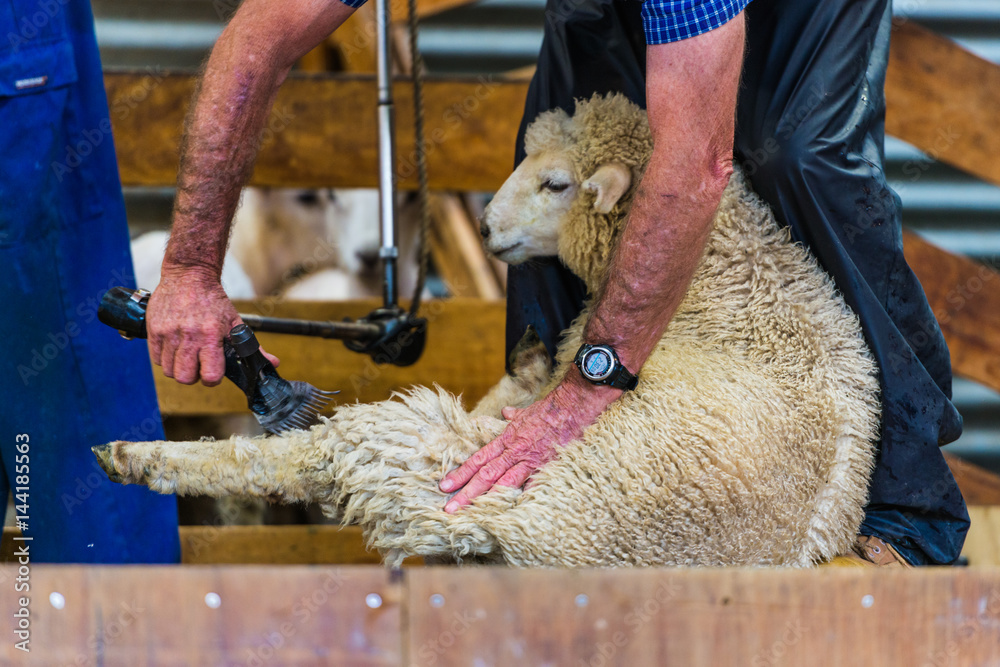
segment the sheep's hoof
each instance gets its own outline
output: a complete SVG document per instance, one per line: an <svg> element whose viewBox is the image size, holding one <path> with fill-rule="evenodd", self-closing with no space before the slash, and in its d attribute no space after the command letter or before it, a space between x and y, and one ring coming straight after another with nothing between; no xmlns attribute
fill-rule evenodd
<svg viewBox="0 0 1000 667"><path fill-rule="evenodd" d="M117 483L123 483L123 477L119 474L114 465L113 458L113 447L111 443L95 446L91 448L95 455L101 468L102 468L110 480Z"/></svg>
<svg viewBox="0 0 1000 667"><path fill-rule="evenodd" d="M511 352L508 361L508 366L512 375L517 375L519 370L527 367L540 357L544 359L546 364L550 364L548 352L544 344L533 326L529 325L524 334Z"/></svg>

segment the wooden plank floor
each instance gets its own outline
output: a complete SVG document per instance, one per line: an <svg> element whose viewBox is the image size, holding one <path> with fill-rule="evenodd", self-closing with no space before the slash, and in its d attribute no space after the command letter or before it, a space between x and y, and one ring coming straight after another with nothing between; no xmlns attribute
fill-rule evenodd
<svg viewBox="0 0 1000 667"><path fill-rule="evenodd" d="M6 619L8 639L0 645L0 665L284 665L754 665L1000 665L1000 569L932 569L890 572L864 569L782 570L512 570L504 568L420 568L391 572L378 567L249 567L239 566L129 567L37 566L31 567L30 655L16 650L9 631L20 604L15 595L0 595L0 617ZM13 566L0 567L0 586L11 586L17 574Z"/></svg>

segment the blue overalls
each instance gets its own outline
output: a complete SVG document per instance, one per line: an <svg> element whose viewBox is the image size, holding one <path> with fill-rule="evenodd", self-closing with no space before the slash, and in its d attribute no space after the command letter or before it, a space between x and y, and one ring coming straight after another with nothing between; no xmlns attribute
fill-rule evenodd
<svg viewBox="0 0 1000 667"><path fill-rule="evenodd" d="M179 561L176 500L142 488L115 484L97 466L89 447L118 439L161 440L163 435L147 349L142 342L127 343L95 318L102 291L113 285L134 286L126 220L91 10L87 0L13 0L0 3L0 346L4 358L0 366L0 498L14 488L16 505L26 505L25 533L31 562L168 563Z"/></svg>

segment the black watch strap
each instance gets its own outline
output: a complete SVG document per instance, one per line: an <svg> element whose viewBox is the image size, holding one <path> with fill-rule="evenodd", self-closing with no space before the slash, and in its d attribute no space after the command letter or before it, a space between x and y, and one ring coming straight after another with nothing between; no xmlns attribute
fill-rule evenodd
<svg viewBox="0 0 1000 667"><path fill-rule="evenodd" d="M607 345L597 345L583 344L579 349L574 361L583 377L593 384L610 386L622 390L632 390L636 388L638 381L637 376L632 374L621 362L613 348Z"/></svg>
<svg viewBox="0 0 1000 667"><path fill-rule="evenodd" d="M637 387L638 381L638 377L627 370L623 365L619 364L618 370L609 380L608 384L615 388L625 390L633 390Z"/></svg>

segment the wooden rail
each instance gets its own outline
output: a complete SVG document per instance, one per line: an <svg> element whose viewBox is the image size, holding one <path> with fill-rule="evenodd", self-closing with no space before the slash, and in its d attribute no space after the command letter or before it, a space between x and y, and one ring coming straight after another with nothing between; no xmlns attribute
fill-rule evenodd
<svg viewBox="0 0 1000 667"><path fill-rule="evenodd" d="M0 595L0 617L7 619L7 639L0 646L2 664L212 665L221 664L262 665L554 665L841 665L862 663L889 666L942 664L996 664L1000 659L1000 570L933 570L894 572L860 569L790 570L511 570L503 568L416 568L394 573L377 567L87 567L35 565L30 569L30 654L18 652L12 632L21 606L17 594ZM18 572L14 566L0 567L0 581L12 588Z"/></svg>
<svg viewBox="0 0 1000 667"><path fill-rule="evenodd" d="M1000 107L1000 67L973 54L945 38L907 21L894 26L885 89L887 104L886 131L918 147L931 156L990 182L1000 185L1000 132L996 127L997 111Z"/></svg>
<svg viewBox="0 0 1000 667"><path fill-rule="evenodd" d="M946 252L912 234L904 234L904 246L906 259L923 286L932 310L940 325L950 350L953 370L955 374L978 382L1000 392L1000 273L967 258ZM919 346L921 342L918 331L910 342L914 346Z"/></svg>
<svg viewBox="0 0 1000 667"><path fill-rule="evenodd" d="M292 75L281 88L268 122L252 181L259 185L315 187L377 187L376 92L374 80L364 75ZM493 76L476 79L428 80L425 85L425 133L430 184L433 189L468 191L491 191L497 189L512 171L515 137L528 84L507 82ZM191 75L151 72L107 72L105 76L121 177L125 185L173 185L176 178L179 145L185 113L196 82ZM416 185L412 115L412 90L403 82L394 87L398 133L398 161L401 186L412 188Z"/></svg>
<svg viewBox="0 0 1000 667"><path fill-rule="evenodd" d="M341 390L334 403L383 400L399 389L414 385L431 386L436 383L453 393L461 394L470 407L498 381L504 372L504 338L505 307L503 302L456 298L426 302L421 313L430 322L427 344L421 360L411 367L378 366L368 356L348 351L340 341L261 333L259 338L263 346L282 360L279 372L287 379L305 380L323 389ZM246 400L242 393L228 381L213 389L200 385L184 386L164 377L157 366L154 374L161 410L166 415L201 415L246 412ZM290 302L272 303L266 301L236 304L239 312L314 320L340 320L346 317L358 318L372 311L381 302L363 301L323 303ZM121 344L143 345L141 340Z"/></svg>

